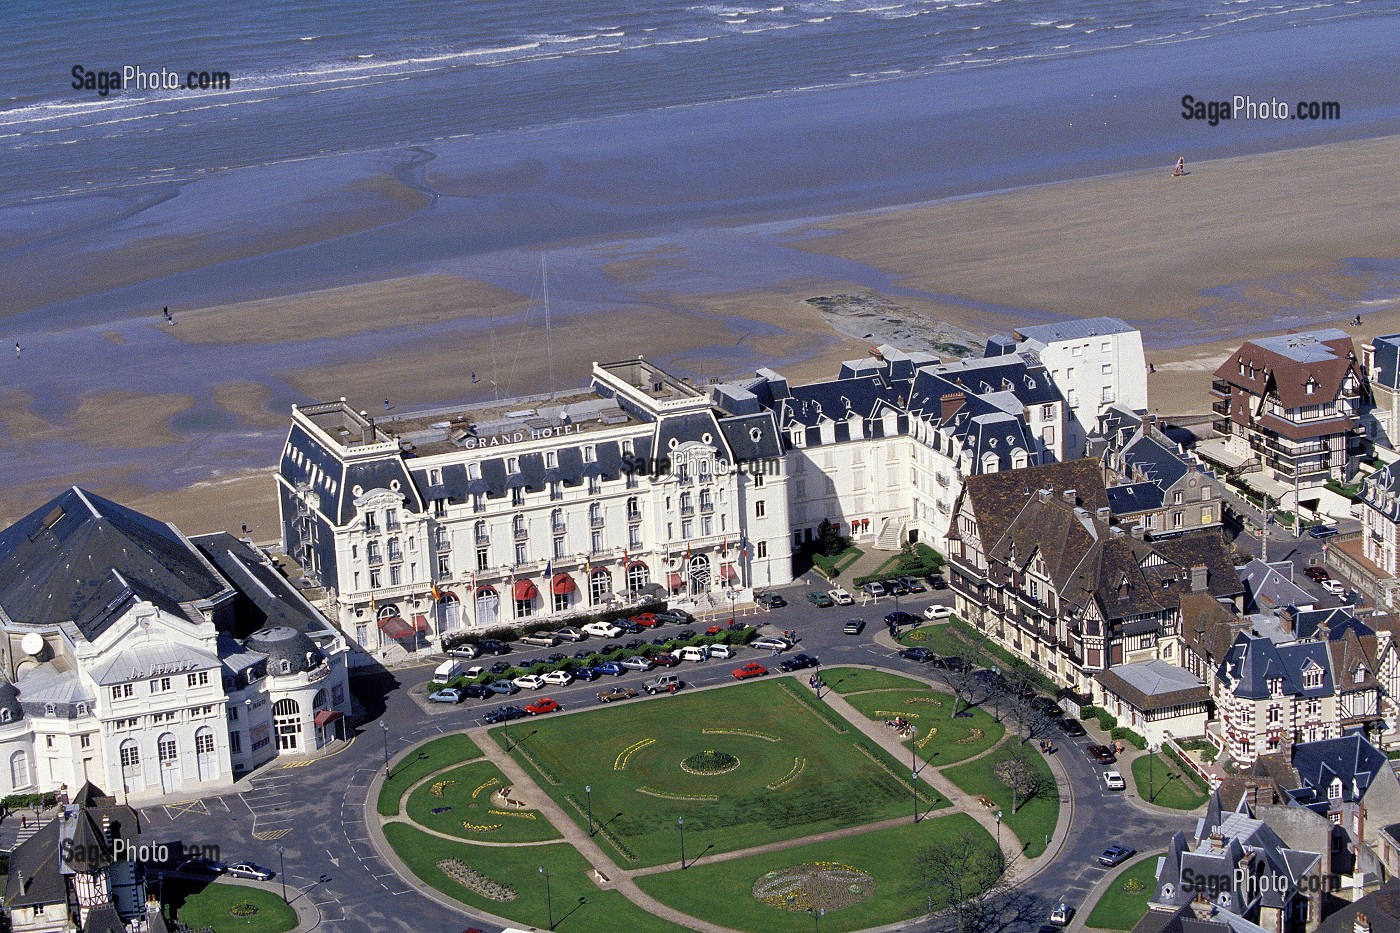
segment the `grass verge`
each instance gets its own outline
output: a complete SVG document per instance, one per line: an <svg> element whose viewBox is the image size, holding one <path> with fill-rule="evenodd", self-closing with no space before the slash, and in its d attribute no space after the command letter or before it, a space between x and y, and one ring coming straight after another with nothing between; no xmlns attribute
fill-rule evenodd
<svg viewBox="0 0 1400 933"><path fill-rule="evenodd" d="M1148 900L1154 889L1157 857L1148 857L1130 867L1116 878L1094 906L1086 921L1088 926L1097 928L1130 931L1146 913ZM1141 885L1141 890L1130 890L1136 885Z"/></svg>
<svg viewBox="0 0 1400 933"><path fill-rule="evenodd" d="M396 762L389 775L382 785L377 804L378 813L383 816L394 816L400 812L400 801L405 791L417 781L437 771L459 763L481 757L481 751L473 741L464 735L454 734L430 741L409 753L407 757Z"/></svg>
<svg viewBox="0 0 1400 933"><path fill-rule="evenodd" d="M974 796L985 795L994 801L1003 812L1003 823L1020 839L1026 857L1036 857L1046 849L1046 838L1054 832L1059 814L1059 791L1049 765L1033 746L1022 745L1027 762L1039 776L1046 790L1029 801L1017 800L1018 810L1012 811L1012 792L995 774L994 767L1011 756L1019 740L1013 737L986 756L973 761L943 769L942 773L968 794Z"/></svg>
<svg viewBox="0 0 1400 933"><path fill-rule="evenodd" d="M1147 754L1137 757L1132 763L1132 773L1139 797L1160 806L1184 810L1193 810L1205 804L1209 798L1195 782L1194 776L1188 776L1170 759L1162 755Z"/></svg>
<svg viewBox="0 0 1400 933"><path fill-rule="evenodd" d="M423 783L409 795L406 806L407 816L422 827L462 838L495 843L532 842L559 838L560 834L538 810L501 809L491 802L492 794L502 788L506 780L495 766L485 761L478 761L442 773L429 782Z"/></svg>
<svg viewBox="0 0 1400 933"><path fill-rule="evenodd" d="M297 926L296 912L275 893L256 888L214 882L201 886L197 883L167 883L164 893L167 917L174 917L192 929L207 928L219 933L283 933ZM236 903L256 907L256 913L245 917L235 916L230 912Z"/></svg>

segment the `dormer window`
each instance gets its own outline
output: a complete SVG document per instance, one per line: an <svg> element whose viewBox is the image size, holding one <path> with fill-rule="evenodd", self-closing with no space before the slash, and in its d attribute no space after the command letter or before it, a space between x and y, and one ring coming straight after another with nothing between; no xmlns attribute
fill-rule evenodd
<svg viewBox="0 0 1400 933"><path fill-rule="evenodd" d="M1352 670L1353 683L1362 683L1366 678L1367 672L1364 666L1359 665Z"/></svg>
<svg viewBox="0 0 1400 933"><path fill-rule="evenodd" d="M583 447L583 456L584 462L590 463L596 461L596 448L591 445Z"/></svg>
<svg viewBox="0 0 1400 933"><path fill-rule="evenodd" d="M467 472L469 480L481 480L481 464L478 462L472 462L467 464Z"/></svg>
<svg viewBox="0 0 1400 933"><path fill-rule="evenodd" d="M1310 395L1315 394L1318 385L1314 379L1310 378L1305 384L1305 394Z"/></svg>
<svg viewBox="0 0 1400 933"><path fill-rule="evenodd" d="M1343 789L1341 779L1335 776L1328 787L1328 800L1341 800Z"/></svg>
<svg viewBox="0 0 1400 933"><path fill-rule="evenodd" d="M1268 682L1268 686L1270 696L1281 696L1283 691L1283 682L1281 678L1270 678Z"/></svg>
<svg viewBox="0 0 1400 933"><path fill-rule="evenodd" d="M514 456L507 458L506 462L507 472L510 475L515 475L520 473L520 467L519 458Z"/></svg>
<svg viewBox="0 0 1400 933"><path fill-rule="evenodd" d="M1304 687L1310 689L1316 689L1322 687L1322 671L1318 668L1314 667L1304 671Z"/></svg>

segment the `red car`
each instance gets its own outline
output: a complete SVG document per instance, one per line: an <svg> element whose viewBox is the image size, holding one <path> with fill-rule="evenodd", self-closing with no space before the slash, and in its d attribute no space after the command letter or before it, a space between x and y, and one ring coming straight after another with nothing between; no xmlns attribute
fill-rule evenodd
<svg viewBox="0 0 1400 933"><path fill-rule="evenodd" d="M1304 572L1307 577L1319 583L1330 579L1330 573L1324 568L1316 566L1306 567Z"/></svg>
<svg viewBox="0 0 1400 933"><path fill-rule="evenodd" d="M767 675L769 671L760 664L756 662L749 662L732 671L732 675L736 680L740 680Z"/></svg>
<svg viewBox="0 0 1400 933"><path fill-rule="evenodd" d="M673 655L665 653L661 653L647 656L649 660L658 666L669 667L675 666L680 663Z"/></svg>
<svg viewBox="0 0 1400 933"><path fill-rule="evenodd" d="M726 630L718 625L712 625L707 628L705 635L716 635Z"/></svg>
<svg viewBox="0 0 1400 933"><path fill-rule="evenodd" d="M559 711L561 708L557 702L551 698L547 697L542 697L529 704L524 707L526 713L530 715L539 715Z"/></svg>
<svg viewBox="0 0 1400 933"><path fill-rule="evenodd" d="M646 628L656 627L659 623L654 613L650 612L644 612L630 618L630 621L639 626Z"/></svg>

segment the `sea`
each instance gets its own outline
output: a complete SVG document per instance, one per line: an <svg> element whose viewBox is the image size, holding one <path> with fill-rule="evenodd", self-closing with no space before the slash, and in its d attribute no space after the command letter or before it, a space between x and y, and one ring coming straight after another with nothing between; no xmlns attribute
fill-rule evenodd
<svg viewBox="0 0 1400 933"><path fill-rule="evenodd" d="M0 191L6 205L137 185L186 181L234 169L350 152L534 130L580 121L711 103L806 93L980 69L1032 75L1036 63L1064 61L1087 73L1112 50L1199 44L1219 46L1221 39L1349 21L1372 24L1360 34L1400 39L1395 1L1371 0L823 0L634 3L623 0L474 0L203 3L6 0L0 43ZM228 73L226 90L132 89L109 93L73 88L75 66L86 72ZM978 82L948 85L977 104ZM1334 86L1331 97L1354 96L1355 87ZM1387 79L1377 62L1376 80L1393 88L1394 70Z"/></svg>

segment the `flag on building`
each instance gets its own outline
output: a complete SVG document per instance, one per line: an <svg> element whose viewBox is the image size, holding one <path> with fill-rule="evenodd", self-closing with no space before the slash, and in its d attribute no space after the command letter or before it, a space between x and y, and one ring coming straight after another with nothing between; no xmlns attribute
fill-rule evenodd
<svg viewBox="0 0 1400 933"><path fill-rule="evenodd" d="M435 602L441 601L441 592L434 582L431 587L431 594Z"/></svg>
<svg viewBox="0 0 1400 933"><path fill-rule="evenodd" d="M547 563L544 571L544 575L547 581L552 579L553 575L552 566L552 561L547 561Z"/></svg>

